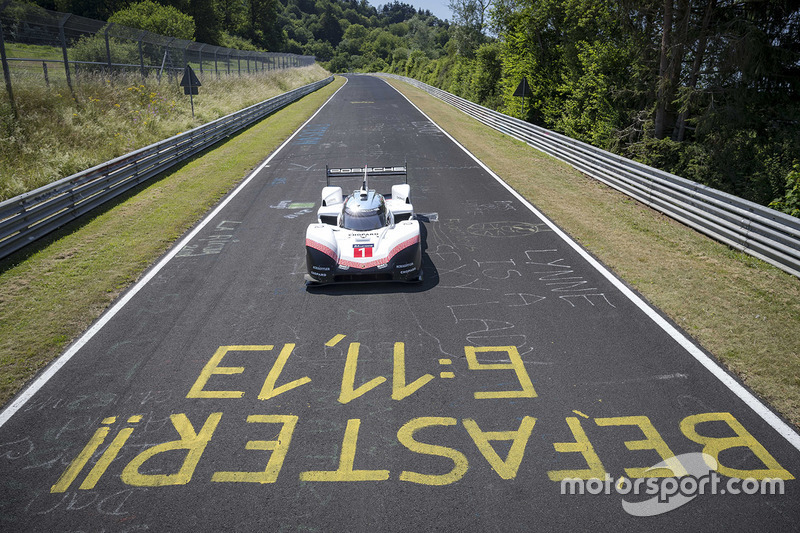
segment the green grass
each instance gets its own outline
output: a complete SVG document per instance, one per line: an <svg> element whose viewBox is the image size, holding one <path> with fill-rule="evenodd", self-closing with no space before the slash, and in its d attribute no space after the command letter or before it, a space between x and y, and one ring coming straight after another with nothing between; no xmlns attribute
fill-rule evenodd
<svg viewBox="0 0 800 533"><path fill-rule="evenodd" d="M63 57L61 49L57 47L42 45L37 45L17 43L12 43L6 42L5 45L7 59L13 58L34 59L53 61L63 61ZM16 61L9 66L12 70L24 64Z"/></svg>
<svg viewBox="0 0 800 533"><path fill-rule="evenodd" d="M526 145L487 127L450 106L407 84L390 81L418 106L534 205L671 318L793 424L800 425L800 280L746 254L730 249L596 181Z"/></svg>
<svg viewBox="0 0 800 533"><path fill-rule="evenodd" d="M38 371L62 352L70 341L80 335L126 287L132 283L186 231L306 120L344 81L340 79L263 120L259 123L148 185L129 194L114 205L95 212L28 249L0 262L0 405L4 404Z"/></svg>
<svg viewBox="0 0 800 533"><path fill-rule="evenodd" d="M218 79L208 75L194 98L195 117L192 117L190 101L176 80L163 77L160 83L154 79L144 82L138 76L119 76L112 78L100 76L85 77L74 83L74 94L63 84L52 84L49 89L39 80L15 80L13 89L19 118L13 118L6 90L0 91L0 201L18 195L155 142L201 125L289 90L326 77L328 73L317 66L250 75L222 77Z"/></svg>

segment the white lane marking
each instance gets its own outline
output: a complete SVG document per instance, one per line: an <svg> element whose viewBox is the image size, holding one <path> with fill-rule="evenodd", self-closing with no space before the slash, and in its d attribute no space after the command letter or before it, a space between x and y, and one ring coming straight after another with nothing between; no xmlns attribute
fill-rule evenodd
<svg viewBox="0 0 800 533"><path fill-rule="evenodd" d="M463 146L404 95L395 89L400 94L416 109L436 126L454 143L546 224L589 263L700 363L752 409L795 448L800 452L800 435L729 374L714 360L705 354L682 333L667 321L651 306L632 291L620 280L567 235L542 213Z"/></svg>
<svg viewBox="0 0 800 533"><path fill-rule="evenodd" d="M53 362L10 404L0 414L0 428L32 397L86 344L152 279L211 221L225 208L228 204L261 170L267 166L276 155L304 129L347 83L346 77L345 83L299 128L260 165L232 192L187 235L177 244L148 272L135 284L109 309L74 343L58 358Z"/></svg>

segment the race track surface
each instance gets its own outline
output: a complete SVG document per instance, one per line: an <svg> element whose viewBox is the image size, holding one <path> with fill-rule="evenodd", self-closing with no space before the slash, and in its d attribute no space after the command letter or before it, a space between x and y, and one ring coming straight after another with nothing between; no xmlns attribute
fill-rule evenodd
<svg viewBox="0 0 800 533"><path fill-rule="evenodd" d="M734 530L791 531L800 528L797 434L770 424L704 364L702 351L675 333L659 314L638 303L624 284L601 271L385 82L368 76L352 76L330 102L186 241L172 252L71 350L59 371L24 397L0 428L0 528L4 531L369 531ZM397 165L407 161L413 202L422 224L424 283L305 287L304 237L319 205L326 166ZM665 460L683 473L685 495L658 498L646 489L674 492L665 468L646 470ZM784 494L732 494L730 489L757 492L764 478L779 478ZM562 478L611 479L587 483L582 494L562 494ZM698 456L702 451L720 466L712 475ZM706 492L694 495L691 479Z"/></svg>

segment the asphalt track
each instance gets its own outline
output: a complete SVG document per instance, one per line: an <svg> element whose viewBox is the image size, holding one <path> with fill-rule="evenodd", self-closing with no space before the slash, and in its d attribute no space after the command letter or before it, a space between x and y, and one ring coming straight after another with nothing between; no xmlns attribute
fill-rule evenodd
<svg viewBox="0 0 800 533"><path fill-rule="evenodd" d="M48 381L22 395L0 429L0 528L4 531L370 531L375 530L500 531L706 529L791 531L800 524L800 451L790 442L797 434L781 435L661 326L613 282L386 83L373 77L353 76L322 110L186 241L181 243L72 349ZM393 165L407 161L412 198L423 223L425 281L420 285L360 285L305 289L304 233L318 206L326 166ZM623 495L596 482L582 495L561 494L561 477L625 477L632 482L664 471L645 471L666 458L704 450L719 462L722 484L678 507L675 497L659 507L650 502L634 507L647 516L633 516L622 502L647 502L653 495ZM729 478L785 477L783 495L720 494Z"/></svg>

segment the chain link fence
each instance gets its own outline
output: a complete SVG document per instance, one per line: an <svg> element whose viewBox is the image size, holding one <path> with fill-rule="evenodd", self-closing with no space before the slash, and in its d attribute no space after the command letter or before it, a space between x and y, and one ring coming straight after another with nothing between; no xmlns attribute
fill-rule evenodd
<svg viewBox="0 0 800 533"><path fill-rule="evenodd" d="M13 103L13 83L23 80L39 80L42 84L65 83L71 88L84 75L108 75L125 73L146 79L154 75L160 82L161 76L178 77L186 66L190 64L202 81L207 76L236 76L311 65L315 62L315 57L281 53L242 51L168 37L141 30L69 14L47 10L37 6L8 0L0 0L0 53L6 89Z"/></svg>

